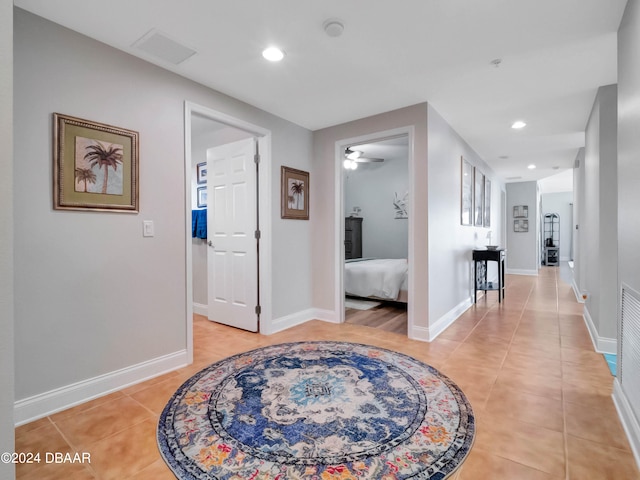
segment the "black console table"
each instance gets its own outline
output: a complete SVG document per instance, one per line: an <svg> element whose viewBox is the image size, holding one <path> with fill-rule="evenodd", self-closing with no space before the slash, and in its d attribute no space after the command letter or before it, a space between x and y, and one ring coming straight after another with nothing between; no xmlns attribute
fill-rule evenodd
<svg viewBox="0 0 640 480"><path fill-rule="evenodd" d="M490 250L486 249L484 250L473 250L474 272L474 303L477 303L477 291L498 291L498 297L499 303L504 298L505 282L504 283L505 267L505 249ZM498 282L487 282L487 261L496 261L498 265ZM478 272L479 264L483 271L479 276Z"/></svg>

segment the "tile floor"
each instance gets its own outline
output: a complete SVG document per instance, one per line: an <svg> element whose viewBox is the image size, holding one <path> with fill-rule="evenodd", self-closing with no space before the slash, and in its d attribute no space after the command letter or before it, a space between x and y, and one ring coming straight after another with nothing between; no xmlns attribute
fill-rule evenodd
<svg viewBox="0 0 640 480"><path fill-rule="evenodd" d="M309 339L344 340L372 344L409 354L436 367L456 381L469 398L477 418L477 434L472 451L462 466L450 478L454 480L557 480L640 479L640 475L611 399L612 379L603 356L595 353L581 315L582 307L575 300L571 287L562 281L556 267L542 268L539 277L508 276L505 302L498 306L494 292L480 301L430 344L409 340L404 336L356 325L337 325L314 321L271 336L252 334L211 323L196 315L194 322L195 361L193 365L28 424L16 428L16 451L90 452L92 464L66 466L54 465L19 466L17 473L18 479L115 479L158 480L174 478L157 451L155 433L157 419L166 402L182 382L205 365L227 356L268 344Z"/></svg>

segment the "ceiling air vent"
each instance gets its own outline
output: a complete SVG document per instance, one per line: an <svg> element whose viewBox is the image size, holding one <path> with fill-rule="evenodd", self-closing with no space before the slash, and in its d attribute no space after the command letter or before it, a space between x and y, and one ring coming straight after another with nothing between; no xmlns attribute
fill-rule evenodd
<svg viewBox="0 0 640 480"><path fill-rule="evenodd" d="M152 56L172 64L177 65L181 63L197 53L195 50L185 46L170 38L165 34L155 29L153 29L131 45L133 47L143 51Z"/></svg>

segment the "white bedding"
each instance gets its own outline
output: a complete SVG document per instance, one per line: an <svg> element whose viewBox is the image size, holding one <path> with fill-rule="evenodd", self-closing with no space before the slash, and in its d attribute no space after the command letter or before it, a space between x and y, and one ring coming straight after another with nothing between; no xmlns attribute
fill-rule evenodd
<svg viewBox="0 0 640 480"><path fill-rule="evenodd" d="M345 273L344 278L346 294L362 297L372 297L389 300L397 300L402 286L406 284L408 265L406 259L359 259L356 261L347 261L345 264Z"/></svg>

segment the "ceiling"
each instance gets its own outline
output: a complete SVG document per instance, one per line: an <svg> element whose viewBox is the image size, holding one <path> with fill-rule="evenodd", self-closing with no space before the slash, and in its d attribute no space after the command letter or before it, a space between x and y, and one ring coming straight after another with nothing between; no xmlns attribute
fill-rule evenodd
<svg viewBox="0 0 640 480"><path fill-rule="evenodd" d="M617 82L616 34L627 0L374 0L268 0L134 0L15 0L15 5L312 130L419 103L428 101L505 181L524 181L541 179L571 168L579 147L584 146L584 130L598 87ZM198 53L175 66L132 45L154 29ZM261 57L261 50L275 43L287 52L282 63L269 63ZM337 17L345 26L340 37L330 37L323 30L324 21ZM509 128L518 119L528 124L520 131ZM532 171L525 167L532 163L538 167ZM500 59L498 68L491 62Z"/></svg>

